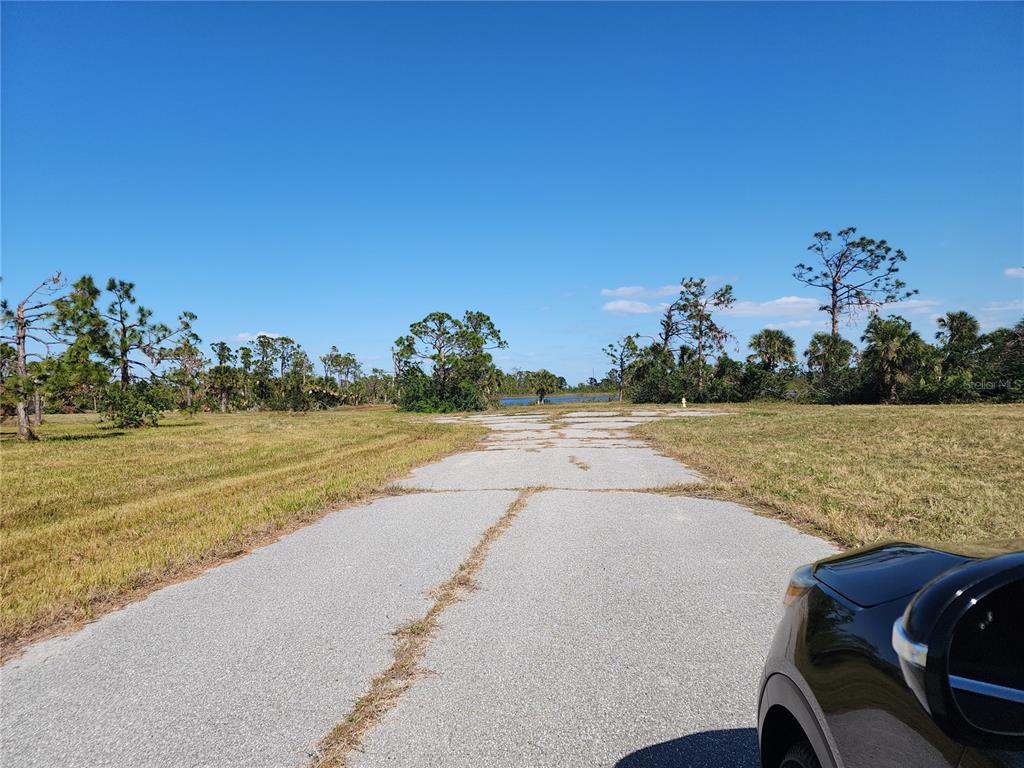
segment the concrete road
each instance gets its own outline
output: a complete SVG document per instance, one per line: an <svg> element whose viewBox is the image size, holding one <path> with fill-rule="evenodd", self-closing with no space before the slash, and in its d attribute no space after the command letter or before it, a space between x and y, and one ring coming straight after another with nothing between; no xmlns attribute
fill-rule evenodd
<svg viewBox="0 0 1024 768"><path fill-rule="evenodd" d="M476 593L444 614L443 628L424 661L433 674L417 685L373 733L349 764L357 768L376 766L612 766L643 749L689 736L753 727L757 685L766 645L777 621L791 566L829 553L821 542L732 504L652 494L560 490L535 495L489 555ZM726 760L718 749L691 755L687 762L652 762L686 768L755 768L757 747L748 732L739 752Z"/></svg>
<svg viewBox="0 0 1024 768"><path fill-rule="evenodd" d="M448 577L521 488L542 486L491 549L472 594L446 611L424 661L432 673L419 680L349 759L350 766L701 766L754 768L757 754L753 733L757 675L778 617L787 576L799 564L832 553L830 545L736 505L643 491L700 481L696 474L631 437L628 428L666 413L625 410L614 416L584 411L551 423L540 417L471 417L492 428L479 449L421 468L402 483L410 493L340 512L258 551L108 616L69 638L41 643L0 670L0 766L301 766L312 748L390 661L390 629L425 613L429 589ZM711 415L687 409L678 416Z"/></svg>
<svg viewBox="0 0 1024 768"><path fill-rule="evenodd" d="M391 629L426 610L429 589L446 579L516 496L510 491L429 495L392 497L360 508L341 511L249 555L209 571L194 580L167 587L143 601L109 615L69 637L40 643L0 670L0 766L120 767L277 766L304 765L313 746L348 710L371 678L391 662Z"/></svg>

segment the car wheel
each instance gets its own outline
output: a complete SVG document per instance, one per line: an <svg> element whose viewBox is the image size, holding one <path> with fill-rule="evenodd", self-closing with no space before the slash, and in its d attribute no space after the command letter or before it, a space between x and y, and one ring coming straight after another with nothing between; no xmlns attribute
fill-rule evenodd
<svg viewBox="0 0 1024 768"><path fill-rule="evenodd" d="M809 743L805 741L796 743L790 747L782 761L780 768L821 768L821 765Z"/></svg>

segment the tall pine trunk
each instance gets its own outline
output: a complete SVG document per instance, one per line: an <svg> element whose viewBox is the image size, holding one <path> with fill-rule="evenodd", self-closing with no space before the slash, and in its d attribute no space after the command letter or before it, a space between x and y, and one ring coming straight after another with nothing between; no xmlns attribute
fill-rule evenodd
<svg viewBox="0 0 1024 768"><path fill-rule="evenodd" d="M122 341L120 347L120 358L119 362L120 374L120 386L122 391L126 391L130 385L130 374L129 351L127 347L126 336L126 330L122 329Z"/></svg>
<svg viewBox="0 0 1024 768"><path fill-rule="evenodd" d="M831 334L834 338L839 336L839 315L840 311L838 293L838 286L833 282L831 293L831 303L830 307L831 325Z"/></svg>
<svg viewBox="0 0 1024 768"><path fill-rule="evenodd" d="M29 421L27 400L25 394L24 385L27 379L26 344L27 330L23 304L17 307L16 322L16 347L17 359L16 363L17 371L21 385L16 406L18 430L18 438L23 441L37 440L37 436L31 427Z"/></svg>
<svg viewBox="0 0 1024 768"><path fill-rule="evenodd" d="M698 392L702 394L704 389L704 363L703 328L700 328L697 343L696 353L697 361L697 376Z"/></svg>

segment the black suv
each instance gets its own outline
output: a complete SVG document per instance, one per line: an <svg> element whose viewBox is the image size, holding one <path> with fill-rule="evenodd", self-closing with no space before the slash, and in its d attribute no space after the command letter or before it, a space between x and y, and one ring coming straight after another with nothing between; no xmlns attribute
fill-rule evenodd
<svg viewBox="0 0 1024 768"><path fill-rule="evenodd" d="M771 648L762 680L758 724L762 768L1024 768L1024 540L1006 545L954 551L900 543L863 548L797 570L785 596L786 611Z"/></svg>

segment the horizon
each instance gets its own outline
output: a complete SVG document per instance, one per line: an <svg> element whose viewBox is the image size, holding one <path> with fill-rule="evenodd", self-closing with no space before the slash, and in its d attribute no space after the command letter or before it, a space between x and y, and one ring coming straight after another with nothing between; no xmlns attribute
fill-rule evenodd
<svg viewBox="0 0 1024 768"><path fill-rule="evenodd" d="M825 321L820 295L791 278L815 231L851 226L908 253L900 275L919 295L891 311L906 316L926 340L933 336L935 316L962 309L978 316L984 330L1013 325L1024 312L1024 150L1020 4L923 5L319 5L88 5L7 3L3 5L3 295L14 300L53 271L129 280L159 321L194 311L205 351L219 339L236 346L260 333L289 335L316 359L334 344L372 367L389 367L391 342L430 311L489 313L510 344L494 358L503 370L546 368L574 383L605 374L604 345L629 333L655 333L659 305L683 277L734 285L737 305L723 317L743 356L748 338L763 327L780 327L796 339L798 351ZM840 41L849 37L866 48L860 57L835 56ZM859 344L862 322L842 328L842 335Z"/></svg>

